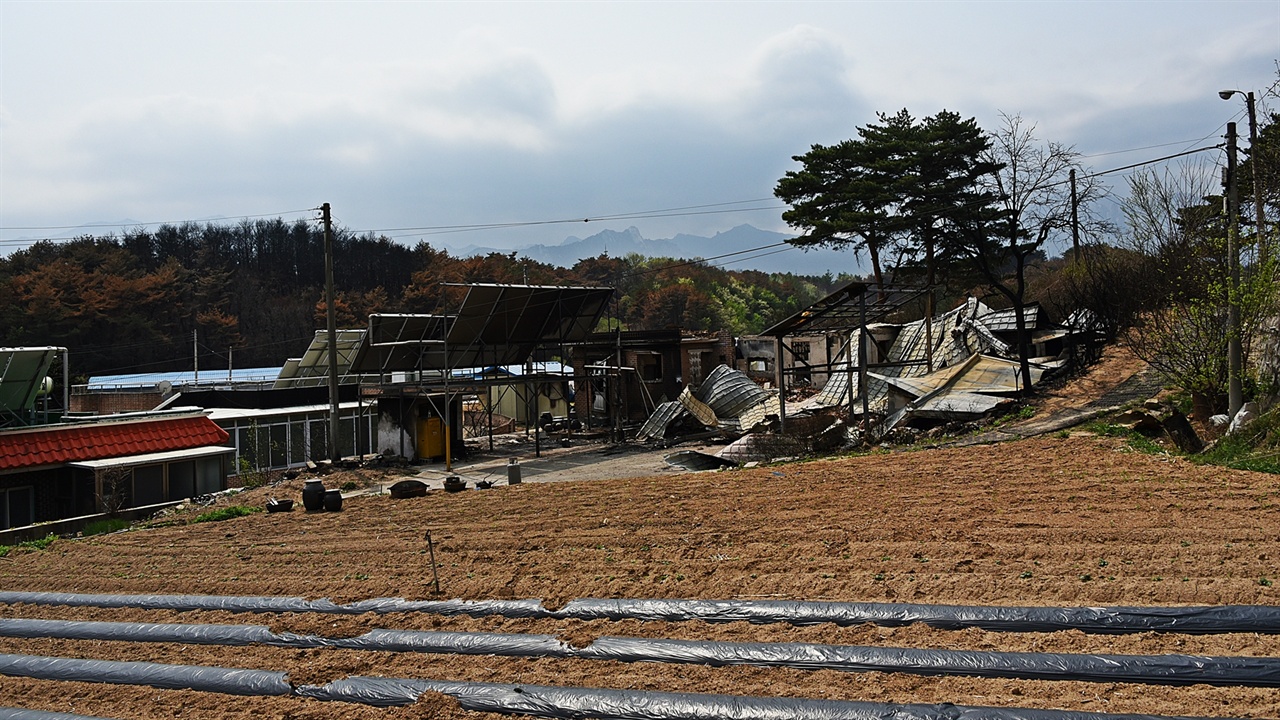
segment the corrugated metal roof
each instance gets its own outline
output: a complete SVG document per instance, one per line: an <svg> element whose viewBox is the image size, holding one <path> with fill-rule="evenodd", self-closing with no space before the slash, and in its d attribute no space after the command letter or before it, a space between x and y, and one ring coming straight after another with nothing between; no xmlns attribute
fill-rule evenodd
<svg viewBox="0 0 1280 720"><path fill-rule="evenodd" d="M153 388L161 382L168 382L173 386L200 384L198 385L249 382L272 382L280 375L282 368L276 366L268 368L250 368L234 369L229 373L225 370L210 370L199 373L198 382L195 371L144 373L98 376L90 377L86 388L91 391L137 388Z"/></svg>
<svg viewBox="0 0 1280 720"><path fill-rule="evenodd" d="M1013 394L1021 391L1022 385L1018 361L983 355L975 355L963 363L942 369L923 376L899 378L885 377L886 382L919 397L941 390L946 393L979 394ZM1045 372L1045 368L1031 363L1030 368L1033 384L1038 383Z"/></svg>
<svg viewBox="0 0 1280 720"><path fill-rule="evenodd" d="M158 419L105 422L70 426L56 426L0 432L0 469L20 469L63 464L71 462L187 449L210 445L223 445L229 440L229 435L205 415Z"/></svg>
<svg viewBox="0 0 1280 720"><path fill-rule="evenodd" d="M1016 314L1013 308L990 312L976 319L992 332L1016 332ZM1027 329L1039 329L1042 318L1041 307L1035 303L1024 306L1023 315Z"/></svg>
<svg viewBox="0 0 1280 720"><path fill-rule="evenodd" d="M676 419L688 411L677 401L669 401L659 405L645 422L637 433L637 437L641 439L649 438L654 440L664 437L667 427Z"/></svg>
<svg viewBox="0 0 1280 720"><path fill-rule="evenodd" d="M726 365L718 365L695 392L695 397L711 407L718 418L736 418L748 409L765 401L769 394L742 372L731 368Z"/></svg>

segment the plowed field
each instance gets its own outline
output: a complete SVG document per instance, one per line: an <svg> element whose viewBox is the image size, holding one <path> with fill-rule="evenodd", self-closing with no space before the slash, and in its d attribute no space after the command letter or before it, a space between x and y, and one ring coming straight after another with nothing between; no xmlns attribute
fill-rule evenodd
<svg viewBox="0 0 1280 720"><path fill-rule="evenodd" d="M1279 478L1132 452L1120 440L1058 434L997 445L863 456L726 472L508 486L394 501L387 495L348 498L342 513L262 513L220 522L189 524L197 509L173 515L174 525L58 542L41 551L15 551L0 560L0 589L41 591L299 596L347 601L375 598L541 598L550 609L572 598L749 598L1005 605L1101 605L1280 604ZM779 696L1231 717L1280 717L1280 691L1272 689L997 679L556 659L86 641L0 639L0 652L285 670L293 683L318 683L359 675ZM377 628L467 630L556 634L580 647L600 635L1044 652L1280 656L1280 636L1155 634L1011 633L901 628L467 618L408 613L350 616L0 606L0 617L250 624L337 637ZM0 678L0 704L128 718L248 717L342 718L479 717L436 697L410 707L383 709L291 698L230 698L210 693ZM221 502L261 506L269 492L261 488ZM300 497L301 481L270 489L270 495ZM426 534L433 540L441 593L436 595Z"/></svg>

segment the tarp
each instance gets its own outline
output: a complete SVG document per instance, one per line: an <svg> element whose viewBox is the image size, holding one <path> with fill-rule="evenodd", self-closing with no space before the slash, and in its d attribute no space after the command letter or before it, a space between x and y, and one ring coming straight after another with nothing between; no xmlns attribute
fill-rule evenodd
<svg viewBox="0 0 1280 720"><path fill-rule="evenodd" d="M292 689L285 673L272 671L149 663L0 654L0 675L14 676L48 680L90 682L117 684L142 685L166 689L185 689L239 695L291 695Z"/></svg>
<svg viewBox="0 0 1280 720"><path fill-rule="evenodd" d="M830 623L846 626L868 623L888 627L903 626L918 622L942 629L956 630L974 627L991 631L1026 632L1049 632L1075 629L1090 633L1116 634L1155 631L1195 634L1244 633L1280 634L1280 606L1115 607L1048 607L927 605L923 604L790 601L655 599L584 599L569 602L557 615L582 619L636 619L640 620L775 623L803 625Z"/></svg>
<svg viewBox="0 0 1280 720"><path fill-rule="evenodd" d="M90 716L72 713L46 711L4 707L0 707L0 720L109 720L98 716Z"/></svg>
<svg viewBox="0 0 1280 720"><path fill-rule="evenodd" d="M903 626L918 622L942 629L978 628L991 631L1046 632L1074 629L1089 633L1119 634L1156 631L1195 634L1238 633L1280 634L1280 607L1251 605L1164 607L1066 607L976 606L773 600L605 599L575 599L557 611L546 610L538 599L413 601L396 598L380 598L339 605L325 599L313 600L286 597L90 594L0 591L0 603L180 610L226 610L232 612L314 612L336 614L423 612L432 614L532 618L686 621L815 624Z"/></svg>
<svg viewBox="0 0 1280 720"><path fill-rule="evenodd" d="M264 626L197 625L17 619L0 619L0 636L10 637L235 645L256 643L289 647L326 647L363 650L527 657L570 657L593 660L703 664L713 666L744 665L853 672L901 672L913 674L1185 685L1198 684L1280 687L1280 658L1171 655L1150 656L1099 654L1031 653L825 645L804 643L745 643L643 638L603 637L584 648L573 648L551 635L413 631L376 629L354 638L335 638L272 632Z"/></svg>
<svg viewBox="0 0 1280 720"><path fill-rule="evenodd" d="M556 718L599 718L607 720L1055 720L1191 720L1161 716L1011 708L970 707L947 704L903 704L777 697L770 698L704 694L439 681L367 677L353 677L320 686L299 686L296 694L317 699L356 702L385 707L411 704L428 691L454 696L464 710Z"/></svg>

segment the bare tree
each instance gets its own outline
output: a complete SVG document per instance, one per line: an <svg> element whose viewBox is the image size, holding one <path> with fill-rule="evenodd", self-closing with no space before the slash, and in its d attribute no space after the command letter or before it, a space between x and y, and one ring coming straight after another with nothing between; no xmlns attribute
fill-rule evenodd
<svg viewBox="0 0 1280 720"><path fill-rule="evenodd" d="M113 517L128 505L128 493L132 478L133 471L131 467L123 466L115 466L100 469L96 471L98 494L97 500L100 511Z"/></svg>
<svg viewBox="0 0 1280 720"><path fill-rule="evenodd" d="M990 286L1009 301L1015 311L1020 367L1024 388L1031 388L1029 361L1030 343L1025 321L1028 267L1044 257L1046 244L1054 240L1071 236L1074 204L1081 231L1085 236L1096 236L1106 229L1106 224L1090 212L1091 204L1105 194L1105 188L1097 178L1077 172L1076 194L1073 202L1070 179L1071 171L1081 169L1080 156L1073 148L1052 142L1043 143L1035 137L1035 127L1024 122L1020 116L1002 114L1002 125L991 137L992 142L985 159L1000 169L984 178L996 198L995 211L972 214L958 223L956 237L958 255L967 258Z"/></svg>
<svg viewBox="0 0 1280 720"><path fill-rule="evenodd" d="M1220 196L1214 196L1216 173L1210 164L1185 163L1172 170L1139 172L1129 178L1130 194L1122 206L1127 226L1120 241L1142 256L1141 282L1132 283L1140 308L1121 337L1129 348L1173 383L1191 393L1198 416L1223 407L1229 377L1226 358L1227 336L1227 306L1232 302L1226 253L1226 218ZM1252 251L1244 259L1245 273L1234 300L1241 312L1241 346L1246 360L1268 313L1273 311L1272 268L1260 268Z"/></svg>

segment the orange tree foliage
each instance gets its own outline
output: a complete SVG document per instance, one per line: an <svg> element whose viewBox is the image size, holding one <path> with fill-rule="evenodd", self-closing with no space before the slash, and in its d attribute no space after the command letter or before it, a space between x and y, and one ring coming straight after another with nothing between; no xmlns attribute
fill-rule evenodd
<svg viewBox="0 0 1280 720"><path fill-rule="evenodd" d="M0 337L5 345L60 345L72 349L74 372L84 375L191 369L194 331L200 344L200 368L225 367L232 348L236 367L277 366L301 353L316 331L325 326L323 239L313 223L267 220L230 225L163 226L153 232L131 232L121 237L82 237L69 242L41 242L0 259ZM382 237L358 236L339 230L335 235L335 303L339 327L364 327L370 313L450 312L466 292L461 283L499 283L615 287L618 291L601 324L632 329L659 329L675 325L691 330L729 329L736 334L755 332L830 292L836 280L723 269L697 262L636 256L583 258L571 268L560 268L502 252L461 259L424 242L409 248Z"/></svg>

